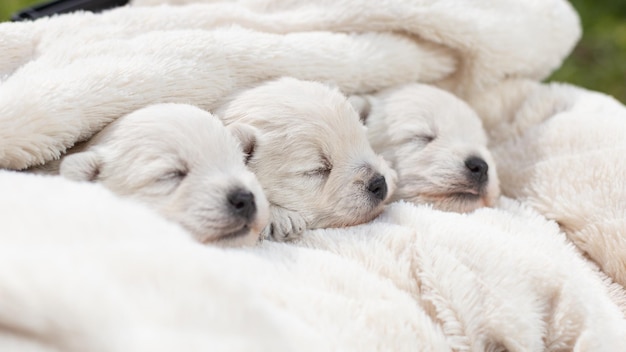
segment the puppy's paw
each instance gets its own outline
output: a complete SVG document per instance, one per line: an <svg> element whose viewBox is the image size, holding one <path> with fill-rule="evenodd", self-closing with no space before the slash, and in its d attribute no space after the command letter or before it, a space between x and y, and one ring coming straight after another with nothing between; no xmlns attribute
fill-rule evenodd
<svg viewBox="0 0 626 352"><path fill-rule="evenodd" d="M306 223L303 217L299 213L275 206L270 206L270 218L268 224L264 229L262 233L262 238L265 239L281 242L290 241L300 238L306 227Z"/></svg>

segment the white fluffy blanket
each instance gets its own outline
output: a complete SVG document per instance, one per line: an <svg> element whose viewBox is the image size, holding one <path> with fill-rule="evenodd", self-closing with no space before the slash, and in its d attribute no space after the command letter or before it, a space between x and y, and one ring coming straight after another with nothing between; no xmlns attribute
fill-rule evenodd
<svg viewBox="0 0 626 352"><path fill-rule="evenodd" d="M267 242L256 248L226 250L199 245L186 232L138 205L115 197L97 185L73 183L60 178L5 172L0 173L0 190L4 196L0 208L7 216L0 234L0 345L3 351L333 351L564 351L613 351L626 343L626 320L607 295L602 284L554 224L513 200L503 199L500 210L484 209L468 216L400 203L393 205L375 221L358 227L310 231L298 245Z"/></svg>
<svg viewBox="0 0 626 352"><path fill-rule="evenodd" d="M498 209L485 209L466 215L444 213L407 204L393 204L377 221L354 228L312 231L297 245L266 243L256 249L224 250L197 246L181 230L136 205L116 199L97 187L6 171L0 174L0 205L4 219L0 260L0 350L130 351L213 350L263 351L322 350L542 351L549 350L613 351L626 344L626 324L620 309L626 277L626 107L605 95L566 85L538 83L560 64L581 35L578 18L567 1L462 0L414 1L314 0L244 0L177 7L127 7L96 15L81 13L26 23L0 23L0 168L19 169L50 161L118 116L153 102L185 102L211 109L230 93L263 80L283 75L332 82L348 93L367 92L411 81L427 82L450 90L468 101L482 117L490 137L505 196Z"/></svg>

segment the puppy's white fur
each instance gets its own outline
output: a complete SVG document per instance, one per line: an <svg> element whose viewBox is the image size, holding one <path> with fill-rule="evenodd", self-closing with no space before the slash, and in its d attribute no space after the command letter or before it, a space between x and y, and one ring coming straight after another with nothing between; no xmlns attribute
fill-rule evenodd
<svg viewBox="0 0 626 352"><path fill-rule="evenodd" d="M373 95L359 96L352 96L350 100L361 115L368 129L368 136L374 150L385 158L398 174L398 187L392 199L397 200L402 199L416 203L431 203L438 209L451 211L468 212L482 206L491 206L499 194L499 183L493 158L487 147L487 138L480 119L466 103L445 91L425 84L410 84L385 90ZM480 169L476 166L477 161L481 163Z"/></svg>
<svg viewBox="0 0 626 352"><path fill-rule="evenodd" d="M231 97L222 107L214 112L228 124L241 122L252 125L259 130L259 137L248 164L260 181L270 203L270 223L265 232L269 237L279 240L296 238L306 228L338 227L364 223L378 215L394 190L396 174L372 149L357 114L345 97L337 90L320 83L286 78L282 78L242 92Z"/></svg>
<svg viewBox="0 0 626 352"><path fill-rule="evenodd" d="M268 214L268 203L256 178L245 166L241 148L248 148L247 144L254 142L254 129L236 124L226 128L219 119L207 112L191 105L179 104L156 104L136 111L116 120L91 139L82 149L63 158L60 163L60 174L66 178L82 181L96 181L120 196L134 199L155 209L162 215L180 224L196 236L199 241L233 246L254 244L258 241L261 230L266 225Z"/></svg>

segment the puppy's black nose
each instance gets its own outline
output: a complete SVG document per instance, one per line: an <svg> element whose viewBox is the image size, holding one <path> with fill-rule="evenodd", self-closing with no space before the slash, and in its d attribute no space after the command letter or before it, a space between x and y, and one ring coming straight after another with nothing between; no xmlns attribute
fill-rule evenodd
<svg viewBox="0 0 626 352"><path fill-rule="evenodd" d="M377 175L371 179L367 187L368 191L372 193L374 197L382 201L386 198L388 189L387 188L385 177L381 175Z"/></svg>
<svg viewBox="0 0 626 352"><path fill-rule="evenodd" d="M253 194L249 191L244 189L237 189L230 192L227 196L228 205L231 212L237 216L242 218L247 221L251 221L254 217L256 213L256 209L255 198Z"/></svg>
<svg viewBox="0 0 626 352"><path fill-rule="evenodd" d="M473 156L465 160L465 165L469 171L469 179L476 183L476 184L481 185L488 181L488 164L481 158Z"/></svg>

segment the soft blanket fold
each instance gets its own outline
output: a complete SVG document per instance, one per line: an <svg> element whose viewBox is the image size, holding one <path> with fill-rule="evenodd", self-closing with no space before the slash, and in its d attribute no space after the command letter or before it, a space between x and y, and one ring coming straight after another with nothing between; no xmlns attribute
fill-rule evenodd
<svg viewBox="0 0 626 352"><path fill-rule="evenodd" d="M0 88L0 125L6 126L0 147L0 166L20 169L54 159L76 142L92 135L104 124L121 115L152 102L177 102L181 99L211 110L216 99L261 80L287 75L303 79L329 80L348 93L370 91L401 83L415 81L430 82L448 87L463 96L507 77L544 78L557 66L579 38L578 19L568 2L560 1L522 4L516 1L485 1L469 5L459 1L421 2L390 1L383 6L375 2L352 0L317 3L281 2L244 7L251 4L210 4L187 7L121 8L99 16L82 13L27 23L0 25L0 51L6 53L6 62L0 62L0 71L7 76ZM218 25L235 24L265 31L269 23L289 35L274 36L251 31L223 29L214 33L184 32L159 33L154 31L157 23L170 23L173 30L214 28ZM338 32L374 32L384 33L372 38L357 34L342 37ZM394 33L399 31L420 39L408 44L406 38ZM53 101L32 101L31 96L45 97L54 96ZM222 19L222 10L227 21L202 22L202 18ZM311 30L324 31L316 37L301 32ZM148 17L162 18L162 21L140 21ZM268 55L274 55L276 59L267 63ZM167 79L160 84L150 79ZM271 11L259 13L259 7ZM32 92L33 87L43 90Z"/></svg>
<svg viewBox="0 0 626 352"><path fill-rule="evenodd" d="M484 94L474 96L470 101L485 119L487 129L491 135L492 150L498 164L504 193L521 200L535 208L548 218L557 221L573 242L611 277L622 286L626 285L626 166L623 154L626 149L626 109L621 103L606 95L563 84L543 85L535 82L522 80L513 80L503 82Z"/></svg>
<svg viewBox="0 0 626 352"><path fill-rule="evenodd" d="M282 75L328 82L348 93L369 92L407 82L425 82L453 91L479 112L489 135L505 196L498 209L486 209L465 215L440 213L429 208L395 203L375 222L354 228L312 231L297 245L267 243L253 249L227 250L197 246L183 231L135 205L116 199L97 187L6 171L0 172L0 206L8 221L0 234L0 297L0 348L39 351L60 349L70 351L246 350L275 351L309 350L542 351L546 350L613 351L626 344L626 324L624 320L626 275L626 165L622 157L626 144L626 107L608 96L568 85L540 83L567 55L580 36L579 19L567 1L462 0L414 1L316 0L277 0L205 1L187 6L141 6L163 1L134 0L134 5L98 14L78 13L23 23L0 23L0 168L21 169L56 159L76 142L87 139L117 117L153 102L185 102L210 110L239 90Z"/></svg>

